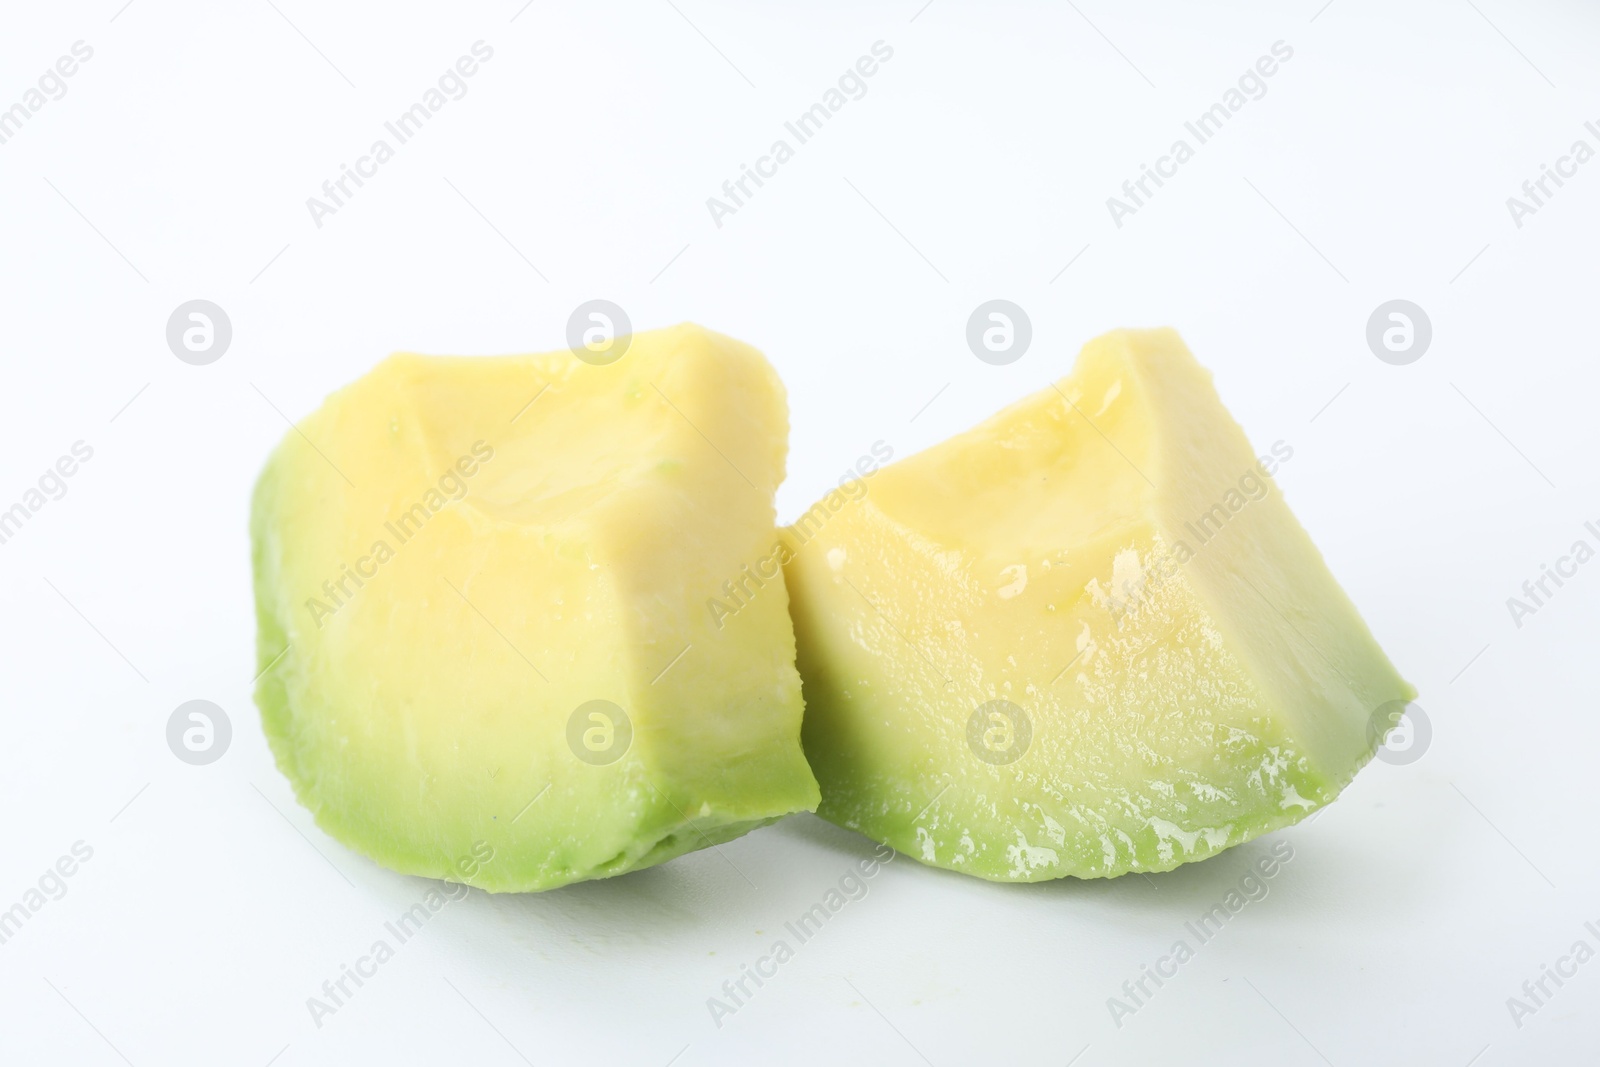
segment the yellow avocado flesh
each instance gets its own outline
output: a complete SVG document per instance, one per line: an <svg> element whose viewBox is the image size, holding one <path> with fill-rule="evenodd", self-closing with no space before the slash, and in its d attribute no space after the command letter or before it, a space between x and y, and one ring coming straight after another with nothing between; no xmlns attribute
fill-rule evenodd
<svg viewBox="0 0 1600 1067"><path fill-rule="evenodd" d="M775 537L772 495L784 472L788 419L783 385L756 350L695 326L636 334L620 361L592 366L568 352L488 359L395 355L337 394L284 438L255 487L252 522L261 675L255 695L277 763L325 832L392 869L503 891L535 890L645 867L816 805L819 791L800 750L802 701L782 578L736 616L716 621L704 605L747 561L769 551Z"/></svg>
<svg viewBox="0 0 1600 1067"><path fill-rule="evenodd" d="M965 433L869 476L865 495L832 511L820 503L786 531L786 570L806 701L804 748L823 791L818 814L934 865L1006 882L1167 870L1299 820L1331 800L1376 750L1370 724L1381 707L1416 695L1393 669L1268 475L1293 449L1282 442L1259 458L1176 333L1163 330L1114 332L1086 345L1072 374Z"/></svg>

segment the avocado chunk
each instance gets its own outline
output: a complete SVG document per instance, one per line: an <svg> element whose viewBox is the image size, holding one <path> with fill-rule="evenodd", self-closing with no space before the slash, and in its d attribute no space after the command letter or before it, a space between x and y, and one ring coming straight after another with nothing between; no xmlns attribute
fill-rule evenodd
<svg viewBox="0 0 1600 1067"><path fill-rule="evenodd" d="M260 676L255 696L276 762L321 828L351 848L403 873L451 879L494 891L537 890L647 867L816 805L819 792L799 746L802 707L792 628L781 576L738 615L718 620L705 610L707 597L774 542L773 491L783 477L787 450L787 394L768 362L754 349L691 324L632 336L622 357L599 366L568 351L533 356L457 358L396 354L332 397L281 441L254 489L252 530Z"/></svg>
<svg viewBox="0 0 1600 1067"><path fill-rule="evenodd" d="M803 745L823 791L818 814L933 865L1001 882L1169 870L1296 821L1331 801L1372 754L1413 689L1398 676L1269 477L1293 450L1283 441L1258 458L1177 334L1163 331L1116 331L1085 346L1071 375L968 431L871 475L865 495L833 513L815 508L786 531L788 580L806 702Z"/></svg>

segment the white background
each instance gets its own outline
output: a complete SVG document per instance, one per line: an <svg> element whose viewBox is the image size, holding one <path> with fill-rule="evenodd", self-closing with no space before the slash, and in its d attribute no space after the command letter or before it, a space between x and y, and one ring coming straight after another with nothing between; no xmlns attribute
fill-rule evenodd
<svg viewBox="0 0 1600 1067"><path fill-rule="evenodd" d="M1207 4L740 4L715 2L367 4L97 2L9 7L0 36L0 106L10 106L78 39L95 55L0 152L1 508L15 502L78 439L95 455L0 553L5 733L0 749L0 909L14 903L79 839L94 855L0 952L0 1062L105 1064L598 1063L1134 1064L1492 1064L1593 1062L1600 963L1593 961L1518 1029L1505 1002L1599 921L1594 651L1600 563L1588 565L1518 629L1505 603L1600 518L1594 464L1597 161L1517 228L1505 201L1600 119L1600 13L1583 3L1444 0ZM779 518L792 518L880 438L907 456L1067 372L1081 343L1119 324L1178 326L1257 445L1293 444L1279 483L1432 720L1432 746L1412 765L1374 764L1316 821L1285 831L1296 857L1252 904L1119 1029L1105 1003L1235 883L1272 837L1160 877L1001 887L896 859L720 1029L705 1004L871 846L808 815L642 873L533 896L472 896L442 912L319 1030L305 1002L426 890L321 836L272 764L255 715L246 505L254 474L287 426L393 349L466 354L559 349L572 308L596 296L618 301L640 329L693 319L762 347L788 382L794 432ZM856 99L719 230L704 204L879 39L895 51ZM304 204L480 38L495 58L322 229ZM1295 50L1267 87L1119 230L1104 203L1280 39ZM191 768L167 750L164 724L178 703L199 697L228 710L235 740L219 763ZM209 367L181 364L164 342L168 315L194 297L219 302L234 323L232 348ZM1432 317L1432 347L1408 367L1380 363L1364 342L1368 315L1391 298L1415 300ZM989 367L965 347L967 315L994 296L1026 308L1035 338L1020 362Z"/></svg>

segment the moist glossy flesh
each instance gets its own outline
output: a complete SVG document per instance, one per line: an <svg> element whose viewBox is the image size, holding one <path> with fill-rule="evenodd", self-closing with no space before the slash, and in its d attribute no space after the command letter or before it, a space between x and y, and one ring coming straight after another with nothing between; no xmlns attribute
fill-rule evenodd
<svg viewBox="0 0 1600 1067"><path fill-rule="evenodd" d="M820 522L804 520L788 533L794 552L787 566L807 708L803 742L823 791L819 814L935 865L1007 882L1170 869L1295 821L1331 801L1374 751L1369 724L1383 705L1415 695L1388 662L1266 473L1293 452L1283 441L1258 456L1218 400L1208 376L1170 330L1111 334L1086 347L1072 375L970 431L870 476L866 494Z"/></svg>

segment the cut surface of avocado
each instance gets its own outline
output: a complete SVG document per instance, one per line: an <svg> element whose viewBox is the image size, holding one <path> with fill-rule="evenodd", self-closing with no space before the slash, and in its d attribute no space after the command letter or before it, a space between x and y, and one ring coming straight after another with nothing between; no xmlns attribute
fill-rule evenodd
<svg viewBox="0 0 1600 1067"><path fill-rule="evenodd" d="M252 526L260 675L255 695L276 761L325 832L392 869L503 891L536 890L646 867L816 805L819 792L800 750L801 697L782 576L737 615L720 621L706 612L707 597L774 543L773 492L785 473L787 412L784 388L759 352L728 338L688 325L633 336L622 359L599 367L568 353L464 359L397 354L328 400L279 445L255 487Z"/></svg>
<svg viewBox="0 0 1600 1067"><path fill-rule="evenodd" d="M788 579L806 701L804 747L823 792L818 814L936 866L1004 882L1168 870L1289 824L1330 802L1375 751L1374 715L1416 695L1394 670L1269 477L1293 450L1281 441L1258 457L1220 402L1210 380L1174 331L1116 331L1085 346L1072 374L965 433L874 473L863 496L832 513L815 507L786 531Z"/></svg>

